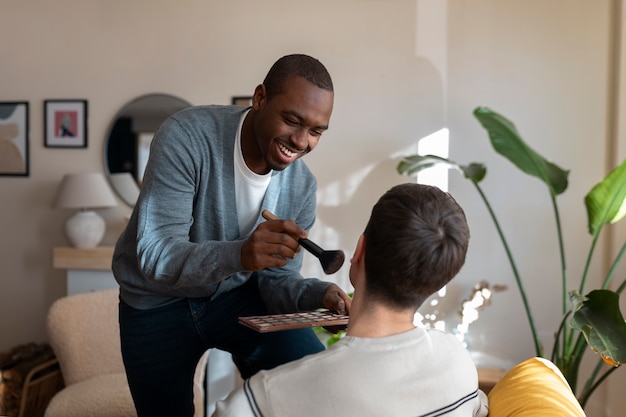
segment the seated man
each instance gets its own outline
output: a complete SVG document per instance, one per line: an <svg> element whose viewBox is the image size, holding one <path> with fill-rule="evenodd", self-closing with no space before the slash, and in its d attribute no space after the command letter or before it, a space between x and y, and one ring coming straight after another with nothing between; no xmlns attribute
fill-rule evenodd
<svg viewBox="0 0 626 417"><path fill-rule="evenodd" d="M469 231L464 212L451 195L433 186L414 184L403 184L394 187L385 193L373 208L368 225L359 239L351 261L350 276L354 294L346 336L325 351L267 371L262 371L244 382L244 386L218 404L214 417L279 416L359 416L486 416L488 412L486 395L478 389L477 371L469 354L454 336L437 330L429 330L413 325L415 312L426 299L445 285L456 275L464 263L469 239Z"/></svg>

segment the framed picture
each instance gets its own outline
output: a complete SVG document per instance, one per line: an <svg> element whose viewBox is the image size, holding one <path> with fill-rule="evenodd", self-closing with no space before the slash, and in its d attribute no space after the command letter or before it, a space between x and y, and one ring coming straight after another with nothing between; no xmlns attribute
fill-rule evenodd
<svg viewBox="0 0 626 417"><path fill-rule="evenodd" d="M248 107L252 105L252 101L253 97L251 96L234 96L233 98L232 96L231 104L236 105L245 106L243 107Z"/></svg>
<svg viewBox="0 0 626 417"><path fill-rule="evenodd" d="M28 102L0 102L0 175L9 176L29 176L29 106Z"/></svg>
<svg viewBox="0 0 626 417"><path fill-rule="evenodd" d="M46 147L81 148L87 148L87 100L44 100L44 106L45 122L44 143Z"/></svg>

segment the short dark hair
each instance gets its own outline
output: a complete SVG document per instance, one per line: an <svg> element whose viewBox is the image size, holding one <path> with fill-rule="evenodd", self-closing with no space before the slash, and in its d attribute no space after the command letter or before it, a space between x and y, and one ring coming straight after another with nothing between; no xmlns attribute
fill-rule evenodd
<svg viewBox="0 0 626 417"><path fill-rule="evenodd" d="M270 69L263 82L268 100L284 92L284 88L286 81L295 76L301 76L318 87L331 92L334 92L332 80L330 75L325 66L318 60L310 56L302 54L293 54L284 56L277 60Z"/></svg>
<svg viewBox="0 0 626 417"><path fill-rule="evenodd" d="M458 273L465 261L470 235L464 211L450 194L434 186L411 183L406 183L392 188L383 195L374 206L364 234L365 238L365 271L367 292L375 300L395 309L418 308L431 295L443 287Z"/></svg>

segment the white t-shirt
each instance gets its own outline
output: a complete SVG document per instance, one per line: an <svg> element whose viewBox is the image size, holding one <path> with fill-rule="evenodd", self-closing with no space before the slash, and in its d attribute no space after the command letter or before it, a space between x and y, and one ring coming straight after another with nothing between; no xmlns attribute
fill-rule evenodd
<svg viewBox="0 0 626 417"><path fill-rule="evenodd" d="M239 224L240 236L247 236L251 231L260 213L261 205L271 179L272 171L267 174L261 175L255 173L248 168L244 160L241 148L241 132L244 119L248 112L245 112L241 119L236 135L234 156L236 205Z"/></svg>

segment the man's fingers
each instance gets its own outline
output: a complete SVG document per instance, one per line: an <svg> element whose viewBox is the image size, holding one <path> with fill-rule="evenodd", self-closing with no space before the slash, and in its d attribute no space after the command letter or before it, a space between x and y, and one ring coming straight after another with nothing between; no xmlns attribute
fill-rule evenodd
<svg viewBox="0 0 626 417"><path fill-rule="evenodd" d="M334 311L340 314L346 315L349 314L351 303L351 299L340 287L335 284L331 284L327 289L324 298L324 306L330 310Z"/></svg>
<svg viewBox="0 0 626 417"><path fill-rule="evenodd" d="M341 298L337 303L337 313L340 314L345 315L346 313L345 303Z"/></svg>
<svg viewBox="0 0 626 417"><path fill-rule="evenodd" d="M301 250L297 237L294 236L294 231L302 231L293 221L281 220L269 220L260 224L248 238L242 247L241 256L242 265L246 270L255 271L271 267L280 267L286 265L288 259L293 259Z"/></svg>

